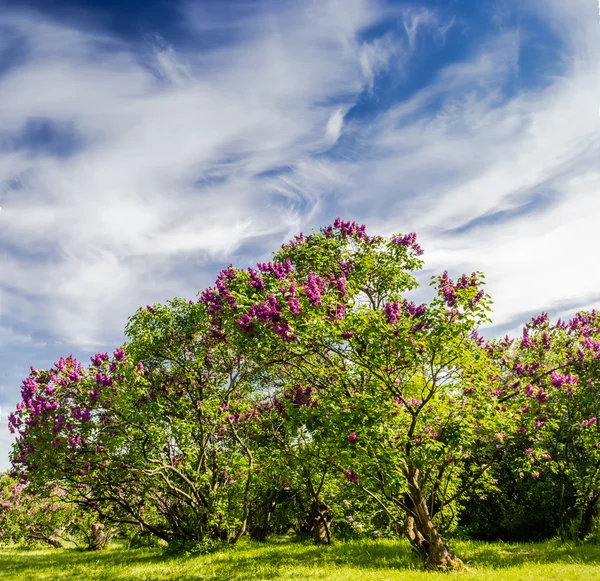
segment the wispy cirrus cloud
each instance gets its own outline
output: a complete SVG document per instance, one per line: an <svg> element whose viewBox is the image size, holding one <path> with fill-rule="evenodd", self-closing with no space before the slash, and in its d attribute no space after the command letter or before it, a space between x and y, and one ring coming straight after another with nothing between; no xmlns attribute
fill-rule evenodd
<svg viewBox="0 0 600 581"><path fill-rule="evenodd" d="M155 43L149 56L147 40L141 55L117 38L61 25L31 13L12 12L3 16L4 23L27 41L27 60L0 79L1 123L6 135L0 162L0 174L5 185L2 238L19 248L6 247L1 259L4 284L11 286L7 302L44 304L36 324L70 344L81 345L118 339L125 316L147 297L164 299L175 294L193 294L215 274L202 275L202 264L230 256L244 242L275 234L284 236L306 223L319 206L320 198L296 192L302 203L273 203L271 198L281 190L263 173L283 164L294 165L332 145L343 129L343 112L370 81L379 63L385 62L385 50L356 39L359 31L382 17L375 4L353 1L278 5L274 11L247 10L239 15L212 13L212 20L193 3L183 9L190 28L199 32L221 28L242 30L231 42L180 54L173 46ZM164 277L174 256L185 256L199 273L194 285L181 285L176 272ZM41 248L52 255L41 260L35 254ZM28 307L9 304L8 309L26 312Z"/></svg>

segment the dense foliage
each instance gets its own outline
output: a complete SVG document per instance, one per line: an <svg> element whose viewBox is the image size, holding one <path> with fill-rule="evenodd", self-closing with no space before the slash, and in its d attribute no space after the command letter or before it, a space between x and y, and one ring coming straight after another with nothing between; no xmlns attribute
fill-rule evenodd
<svg viewBox="0 0 600 581"><path fill-rule="evenodd" d="M482 273L463 275L454 282L446 272L432 279L433 299L418 306L406 297L416 286L415 274L423 265L415 234L369 237L364 226L336 219L333 225L285 244L270 261L245 270L227 267L196 302L177 299L138 310L126 325L127 343L112 353L96 353L87 369L71 357L59 360L51 370L33 370L23 383L22 398L9 422L17 437L12 456L15 477L37 495L51 488L61 491L61 500L116 526L130 526L177 546L208 550L217 543L233 543L246 534L258 540L291 530L322 543L363 536L405 536L429 568L446 570L463 566L446 540L457 528L476 537L536 538L560 534L585 538L594 531L600 496L599 376L600 318L595 312L578 314L571 322L551 324L545 314L530 321L519 340L483 341L477 329L489 320L491 300L482 289Z"/></svg>

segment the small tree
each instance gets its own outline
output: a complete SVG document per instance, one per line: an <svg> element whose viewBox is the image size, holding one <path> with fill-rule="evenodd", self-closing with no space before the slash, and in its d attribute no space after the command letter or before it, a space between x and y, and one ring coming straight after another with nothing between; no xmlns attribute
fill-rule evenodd
<svg viewBox="0 0 600 581"><path fill-rule="evenodd" d="M512 422L505 435L514 459L512 466L519 478L549 478L558 480L560 491L559 514L563 536L570 525L566 516L575 507L578 521L575 526L577 536L582 539L591 532L598 512L600 497L600 389L600 315L593 311L579 313L568 322L558 321L552 325L547 315L543 313L526 324L521 339L490 342L486 347L498 364L498 374L494 377L498 401L512 410ZM569 490L574 490L576 507L569 506Z"/></svg>
<svg viewBox="0 0 600 581"><path fill-rule="evenodd" d="M0 542L21 544L44 543L56 548L62 547L64 542L71 542L81 546L90 547L89 536L93 527L98 523L98 515L89 511L74 510L72 505L67 500L68 496L64 490L54 487L47 487L43 494L36 493L18 480L5 473L0 476Z"/></svg>
<svg viewBox="0 0 600 581"><path fill-rule="evenodd" d="M460 494L455 476L461 461L470 457L475 449L489 456L496 449L492 438L495 408L480 387L487 380L486 358L476 334L477 326L486 321L490 301L479 287L481 276L475 273L454 283L445 274L438 279L438 297L430 305L416 306L403 299L403 294L417 287L412 271L421 267L420 249L413 234L386 239L367 236L364 226L338 220L333 225L307 237L301 235L275 255L274 261L246 271L231 270L202 295L213 314L213 329L264 366L272 369L274 377L288 373L287 386L294 386L295 399L318 397L317 413L300 422L313 449L317 446L330 450L329 455L352 482L363 485L363 490L392 515L399 510L404 515L406 535L431 568L449 569L462 565L439 533L433 517ZM297 413L288 404L282 409L291 422L298 422ZM479 477L485 468L474 470L473 478Z"/></svg>

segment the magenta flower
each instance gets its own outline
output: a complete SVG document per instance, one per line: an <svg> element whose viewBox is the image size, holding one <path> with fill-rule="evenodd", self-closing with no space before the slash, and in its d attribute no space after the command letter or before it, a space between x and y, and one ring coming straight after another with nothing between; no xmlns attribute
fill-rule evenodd
<svg viewBox="0 0 600 581"><path fill-rule="evenodd" d="M423 251L421 247L416 243L416 235L413 231L413 233L409 233L401 237L396 237L392 239L392 243L398 245L413 249L417 255L422 255Z"/></svg>
<svg viewBox="0 0 600 581"><path fill-rule="evenodd" d="M352 483L354 483L357 481L358 475L355 473L349 470L344 470L343 473L346 478Z"/></svg>
<svg viewBox="0 0 600 581"><path fill-rule="evenodd" d="M301 312L301 305L299 300L295 297L291 297L287 299L288 304L291 314L295 316L299 315Z"/></svg>
<svg viewBox="0 0 600 581"><path fill-rule="evenodd" d="M350 443L353 444L356 442L357 438L355 432L351 432L348 436L347 438Z"/></svg>
<svg viewBox="0 0 600 581"><path fill-rule="evenodd" d="M125 352L123 348L119 348L115 350L113 354L116 360L120 361L124 361L126 357L126 356Z"/></svg>
<svg viewBox="0 0 600 581"><path fill-rule="evenodd" d="M392 325L396 324L398 319L399 311L400 308L397 299L393 303L387 302L384 308L384 314L385 312L387 322Z"/></svg>

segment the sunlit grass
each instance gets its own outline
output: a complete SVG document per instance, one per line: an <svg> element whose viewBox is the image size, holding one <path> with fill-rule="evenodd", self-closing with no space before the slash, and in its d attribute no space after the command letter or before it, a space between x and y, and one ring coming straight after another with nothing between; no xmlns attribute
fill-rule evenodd
<svg viewBox="0 0 600 581"><path fill-rule="evenodd" d="M0 548L0 580L113 580L118 581L143 580L237 580L260 581L264 580L393 581L422 581L445 578L449 575L422 572L418 561L414 559L406 543L387 540L340 543L330 547L321 547L279 539L262 544L245 542L230 551L192 558L168 558L158 549L142 549L128 550L117 544L102 552L92 553L69 549L36 549ZM600 546L576 546L558 543L520 544L487 543L458 541L453 545L470 570L457 575L470 580L531 581L575 581L600 580Z"/></svg>

